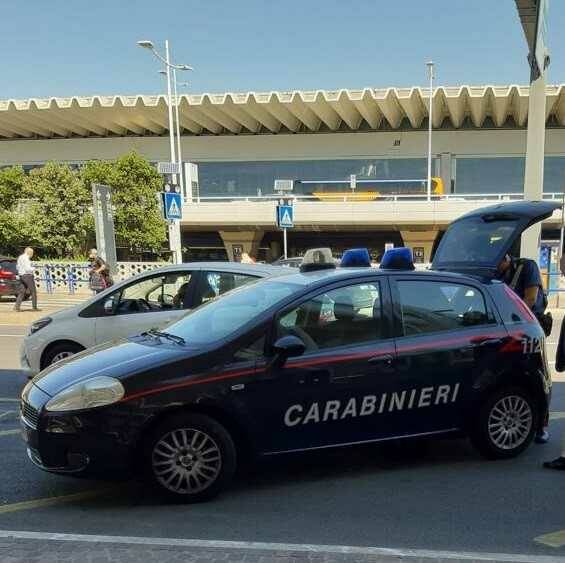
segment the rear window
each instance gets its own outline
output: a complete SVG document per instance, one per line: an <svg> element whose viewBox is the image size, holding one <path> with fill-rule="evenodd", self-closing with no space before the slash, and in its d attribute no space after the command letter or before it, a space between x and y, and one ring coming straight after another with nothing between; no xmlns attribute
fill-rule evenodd
<svg viewBox="0 0 565 563"><path fill-rule="evenodd" d="M397 281L400 299L404 335L408 336L461 329L484 324L491 322L486 307L484 297L480 291L474 287L467 285L436 281L411 281Z"/></svg>
<svg viewBox="0 0 565 563"><path fill-rule="evenodd" d="M15 274L17 273L16 262L12 261L5 260L1 260L0 263L0 270L7 271Z"/></svg>
<svg viewBox="0 0 565 563"><path fill-rule="evenodd" d="M440 243L435 259L439 263L446 263L471 262L477 264L492 264L516 233L516 221L512 220L504 221L490 221L486 222L479 218L475 218L454 223L448 230Z"/></svg>
<svg viewBox="0 0 565 563"><path fill-rule="evenodd" d="M509 287L502 283L498 283L490 285L490 292L494 299L496 306L505 325L514 324L525 322L532 322L532 314L527 306Z"/></svg>

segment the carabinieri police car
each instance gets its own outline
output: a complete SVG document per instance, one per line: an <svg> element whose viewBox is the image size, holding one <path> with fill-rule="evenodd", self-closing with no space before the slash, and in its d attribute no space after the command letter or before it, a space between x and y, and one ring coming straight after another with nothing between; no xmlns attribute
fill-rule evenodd
<svg viewBox="0 0 565 563"><path fill-rule="evenodd" d="M21 415L30 459L40 468L60 474L113 477L141 469L146 478L162 491L190 502L212 497L227 485L243 455L249 452L263 456L421 436L467 435L486 458L509 458L522 453L547 418L552 383L545 356L544 333L529 309L506 285L493 279L497 265L528 226L550 215L558 205L550 202L520 202L490 207L466 215L451 225L437 248L431 271L414 271L409 249L395 249L384 256L380 269L370 268L366 251L347 252L339 269L323 251L310 252L299 272L264 279L209 302L168 327L85 351L40 373L22 391Z"/></svg>

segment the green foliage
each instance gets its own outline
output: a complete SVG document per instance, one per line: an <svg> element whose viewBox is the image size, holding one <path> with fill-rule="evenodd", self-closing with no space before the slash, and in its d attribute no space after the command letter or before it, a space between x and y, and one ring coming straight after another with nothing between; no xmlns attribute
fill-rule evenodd
<svg viewBox="0 0 565 563"><path fill-rule="evenodd" d="M162 191L162 179L153 166L144 158L135 152L131 152L113 161L91 161L86 164L81 171L81 177L84 184L89 190L92 183L101 183L111 186L113 203L115 207L115 229L117 240L134 251L160 249L166 238L166 223L162 218L155 193Z"/></svg>
<svg viewBox="0 0 565 563"><path fill-rule="evenodd" d="M18 166L5 168L0 170L0 210L7 211L12 209L17 200L21 199L25 195L24 192L25 174L22 168Z"/></svg>
<svg viewBox="0 0 565 563"><path fill-rule="evenodd" d="M116 237L119 245L128 247L133 252L160 250L166 239L167 230L155 194L162 190L162 178L148 161L132 151L114 161L90 161L77 173L66 165L52 162L26 175L19 166L0 170L0 254L17 254L27 245L36 247L38 251L37 258L75 259L86 254L88 249L94 245L94 219L92 213L92 183L108 184L112 189Z"/></svg>
<svg viewBox="0 0 565 563"><path fill-rule="evenodd" d="M26 196L25 189L25 173L21 167L11 167L0 170L0 255L17 255L26 244L27 221L24 216L18 213L16 203Z"/></svg>
<svg viewBox="0 0 565 563"><path fill-rule="evenodd" d="M40 168L34 169L26 178L25 184L27 193L33 196L35 203L25 211L31 227L30 238L35 239L43 249L45 255L60 257L72 257L78 252L84 253L93 234L93 221L91 209L92 204L90 194L76 173L71 170L67 165L51 162Z"/></svg>

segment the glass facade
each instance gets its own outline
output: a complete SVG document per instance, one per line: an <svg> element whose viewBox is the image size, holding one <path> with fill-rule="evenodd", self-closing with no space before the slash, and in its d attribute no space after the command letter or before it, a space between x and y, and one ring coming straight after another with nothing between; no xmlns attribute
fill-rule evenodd
<svg viewBox="0 0 565 563"><path fill-rule="evenodd" d="M396 159L357 159L286 161L213 162L198 162L198 170L200 193L201 197L216 196L252 196L272 194L275 179L286 179L320 181L327 180L343 180L348 182L350 175L355 174L358 180L366 179L391 180L422 179L427 177L427 162L425 158L400 158ZM316 190L314 186L298 184L294 192L299 195L307 195Z"/></svg>
<svg viewBox="0 0 565 563"><path fill-rule="evenodd" d="M518 193L523 191L525 164L525 159L521 157L464 158L457 157L456 164L455 193L493 194L502 193Z"/></svg>
<svg viewBox="0 0 565 563"><path fill-rule="evenodd" d="M455 176L455 192L460 193L490 194L503 193L522 193L525 173L525 157L488 157L476 158L456 157ZM565 156L550 156L545 158L544 165L544 192L561 192L565 187Z"/></svg>

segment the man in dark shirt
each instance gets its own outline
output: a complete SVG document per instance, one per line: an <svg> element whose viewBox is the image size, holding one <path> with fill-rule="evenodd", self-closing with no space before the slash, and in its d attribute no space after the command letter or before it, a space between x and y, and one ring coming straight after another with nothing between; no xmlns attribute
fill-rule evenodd
<svg viewBox="0 0 565 563"><path fill-rule="evenodd" d="M507 254L500 263L498 269L500 274L500 278L515 291L530 308L536 316L543 314L545 310L545 302L541 274L536 262L529 259L521 259L517 261Z"/></svg>
<svg viewBox="0 0 565 563"><path fill-rule="evenodd" d="M523 259L515 260L507 253L498 267L499 277L503 281L527 304L534 314L538 318L544 314L547 303L544 293L540 271L536 261L529 259ZM549 439L549 433L546 425L545 428L536 433L535 442L541 444L545 444Z"/></svg>

